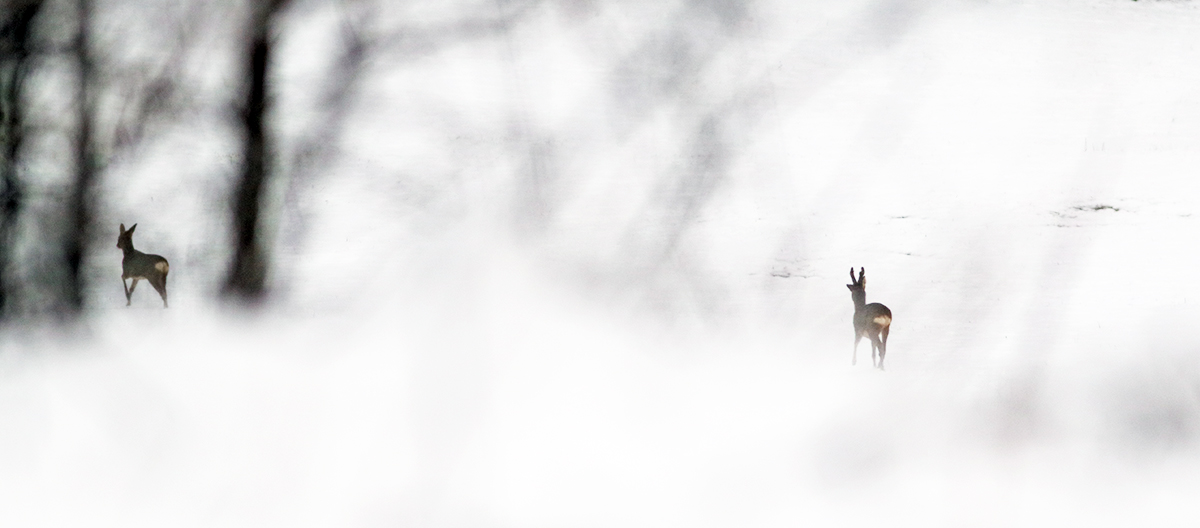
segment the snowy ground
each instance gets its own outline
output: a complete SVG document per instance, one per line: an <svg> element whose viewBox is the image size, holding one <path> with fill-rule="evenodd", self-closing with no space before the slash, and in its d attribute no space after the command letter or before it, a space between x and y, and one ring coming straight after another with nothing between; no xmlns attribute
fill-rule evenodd
<svg viewBox="0 0 1200 528"><path fill-rule="evenodd" d="M281 272L296 287L258 321L223 312L206 298L213 281L172 261L173 307L163 312L149 287L126 310L116 285L118 252L113 248L112 284L84 330L68 338L34 330L0 337L0 522L6 526L1185 526L1200 520L1200 343L1195 241L1200 240L1200 35L1200 7L1190 2L863 2L761 2L745 8L602 2L542 6L504 37L466 42L372 69L348 136L346 160L304 190L313 228L304 244L281 251ZM138 247L203 264L199 242L171 236L172 224L203 228L166 181L140 190ZM853 368L847 269L867 268L869 301L885 302L895 313L887 372L872 371L865 343Z"/></svg>

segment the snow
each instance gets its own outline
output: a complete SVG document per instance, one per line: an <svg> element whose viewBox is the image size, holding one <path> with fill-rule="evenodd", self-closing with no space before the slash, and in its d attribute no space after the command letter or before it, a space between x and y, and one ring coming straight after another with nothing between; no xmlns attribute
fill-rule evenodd
<svg viewBox="0 0 1200 528"><path fill-rule="evenodd" d="M1193 525L1200 516L1200 367L1194 268L1200 157L1200 11L1190 2L760 2L741 6L610 1L540 5L508 31L370 63L335 165L300 191L309 222L303 241L279 249L282 298L253 318L208 300L225 252L204 250L221 224L206 217L219 203L184 204L224 162L208 142L194 147L206 163L179 167L187 182L171 181L167 150L149 156L165 177L144 172L121 214L139 211L138 248L172 258L172 308L162 311L150 289L123 307L113 271L83 327L67 335L36 327L0 335L0 523L10 526L901 526ZM871 369L865 344L850 366L852 302L844 286L850 266L867 268L869 302L885 302L894 313L886 373ZM304 46L290 42L281 99L302 105L313 74L302 67ZM467 3L416 14L433 22L491 8ZM293 131L312 116L300 113L280 120Z"/></svg>

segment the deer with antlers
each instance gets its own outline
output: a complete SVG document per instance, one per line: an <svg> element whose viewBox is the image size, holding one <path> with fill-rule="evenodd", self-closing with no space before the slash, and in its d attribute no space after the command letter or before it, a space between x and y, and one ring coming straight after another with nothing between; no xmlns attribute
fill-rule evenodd
<svg viewBox="0 0 1200 528"><path fill-rule="evenodd" d="M856 281L853 268L849 269L852 283L847 285L851 293L855 309L853 320L855 335L854 354L852 358L852 365L856 363L857 348L862 337L867 337L871 340L873 365L882 370L886 351L886 347L892 316L890 309L879 303L866 304L865 286L866 288L865 269L860 267L860 271Z"/></svg>

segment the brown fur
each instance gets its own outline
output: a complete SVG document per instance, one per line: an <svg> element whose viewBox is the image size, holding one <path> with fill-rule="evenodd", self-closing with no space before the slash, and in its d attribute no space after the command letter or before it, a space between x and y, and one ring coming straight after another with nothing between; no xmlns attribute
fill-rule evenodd
<svg viewBox="0 0 1200 528"><path fill-rule="evenodd" d="M164 304L164 308L168 307L166 281L169 270L169 264L163 256L143 253L134 249L132 239L132 235L137 225L131 226L128 230L121 224L117 243L117 247L123 251L122 268L122 278L127 300L127 306L131 305L131 297L139 280L146 279L160 295ZM132 279L132 285L126 285L126 279Z"/></svg>

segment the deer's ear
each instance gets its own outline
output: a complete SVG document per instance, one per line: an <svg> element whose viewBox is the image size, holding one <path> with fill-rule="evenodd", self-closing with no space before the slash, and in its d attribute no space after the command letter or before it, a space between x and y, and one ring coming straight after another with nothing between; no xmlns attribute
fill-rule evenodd
<svg viewBox="0 0 1200 528"><path fill-rule="evenodd" d="M123 234L125 231L125 227L123 223L121 223L119 227L119 232Z"/></svg>
<svg viewBox="0 0 1200 528"><path fill-rule="evenodd" d="M854 285L846 285L848 289L850 289L852 292L854 289Z"/></svg>
<svg viewBox="0 0 1200 528"><path fill-rule="evenodd" d="M137 224L133 224L127 231L128 233L132 233L137 226Z"/></svg>

